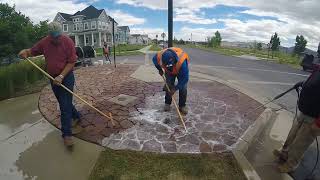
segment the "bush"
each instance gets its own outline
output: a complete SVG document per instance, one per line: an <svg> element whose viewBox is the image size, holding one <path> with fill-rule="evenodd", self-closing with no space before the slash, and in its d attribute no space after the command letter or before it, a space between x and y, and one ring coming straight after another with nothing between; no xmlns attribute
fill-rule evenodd
<svg viewBox="0 0 320 180"><path fill-rule="evenodd" d="M21 61L21 62L2 67L0 67L0 99L4 99L9 98L15 95L18 90L23 88L28 85L35 83L37 81L44 79L45 76L28 62L26 61ZM34 60L33 60L37 65L44 69L45 65L44 59L42 58L38 58Z"/></svg>

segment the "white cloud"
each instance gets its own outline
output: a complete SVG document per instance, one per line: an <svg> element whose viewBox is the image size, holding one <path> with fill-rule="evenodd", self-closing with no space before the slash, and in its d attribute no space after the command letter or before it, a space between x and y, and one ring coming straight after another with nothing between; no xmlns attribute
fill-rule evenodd
<svg viewBox="0 0 320 180"><path fill-rule="evenodd" d="M202 17L200 17L205 15L204 13L200 13L201 15L193 11L190 11L186 9L181 9L177 8L176 10L175 8L176 15L173 20L177 22L183 22L195 24L214 24L217 22L215 19L211 19Z"/></svg>
<svg viewBox="0 0 320 180"><path fill-rule="evenodd" d="M53 19L57 13L57 12L61 12L68 13L72 14L89 6L85 3L78 3L74 1L70 0L50 0L50 2L47 1L49 0L0 0L1 3L7 3L12 6L14 5L16 6L16 10L20 11L31 19L34 23L39 23L37 22L49 19L47 20L53 20Z"/></svg>
<svg viewBox="0 0 320 180"><path fill-rule="evenodd" d="M125 13L120 10L112 10L110 11L106 10L107 14L108 14L116 19L115 20L119 23L119 25L133 26L131 25L140 25L145 23L146 21L147 20L143 18L139 18L134 16L130 14Z"/></svg>

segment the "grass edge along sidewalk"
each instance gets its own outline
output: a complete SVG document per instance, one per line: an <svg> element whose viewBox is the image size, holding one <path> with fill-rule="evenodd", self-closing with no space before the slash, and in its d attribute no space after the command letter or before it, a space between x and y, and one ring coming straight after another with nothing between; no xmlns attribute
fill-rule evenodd
<svg viewBox="0 0 320 180"><path fill-rule="evenodd" d="M120 45L120 44L116 46L116 56L121 56L138 55L142 55L143 53L139 51L141 49L147 46L145 45L138 45L128 44ZM100 48L95 48L96 54L98 56L103 56L102 47ZM112 57L113 53L113 47L111 47L111 51L110 54Z"/></svg>
<svg viewBox="0 0 320 180"><path fill-rule="evenodd" d="M300 58L296 56L292 56L292 54L289 54L281 52L276 52L274 57L272 60L271 55L272 52L270 50L270 55L268 58L268 51L264 50L259 50L246 48L242 48L222 47L216 48L208 47L201 45L182 45L181 47L191 48L195 48L203 50L220 54L230 56L238 56L245 55L254 56L258 58L259 60L263 60L267 61L274 62L281 64L286 64L291 66L295 68L300 68L300 62L301 62Z"/></svg>
<svg viewBox="0 0 320 180"><path fill-rule="evenodd" d="M48 81L42 73L38 70L33 67L29 62L21 60L20 62L11 64L7 66L0 66L0 100L2 100L15 97L29 94L39 92L44 86L48 84ZM39 57L32 60L44 70L45 62L43 57Z"/></svg>
<svg viewBox="0 0 320 180"><path fill-rule="evenodd" d="M192 179L205 179L220 180L224 179L233 180L242 180L246 179L242 171L231 153L217 154L219 153L203 154L164 154L145 152L140 152L124 150L113 150L106 148L100 155L90 175L89 180L102 180L106 179L110 180L127 179L133 180L166 179L178 180L181 179L187 180Z"/></svg>

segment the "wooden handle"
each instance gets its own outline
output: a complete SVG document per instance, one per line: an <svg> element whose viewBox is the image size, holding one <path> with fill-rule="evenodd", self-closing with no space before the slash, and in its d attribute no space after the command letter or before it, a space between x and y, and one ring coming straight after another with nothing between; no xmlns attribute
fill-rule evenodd
<svg viewBox="0 0 320 180"><path fill-rule="evenodd" d="M187 129L184 122L183 118L176 102L174 96L172 96L172 99L176 109L181 122L185 130L186 132L187 130ZM166 79L163 74L162 77L164 81L167 88L167 90L171 91L169 90L171 90L166 81Z"/></svg>
<svg viewBox="0 0 320 180"><path fill-rule="evenodd" d="M76 97L83 102L96 111L100 114L105 117L109 120L110 120L113 126L115 125L113 119L111 115L110 117L98 109L96 108L92 105L83 99L78 95L73 92L62 84L60 84L61 87ZM29 63L30 63L40 71L46 76L53 81L55 80L54 78L45 71L42 69L28 58L27 59Z"/></svg>

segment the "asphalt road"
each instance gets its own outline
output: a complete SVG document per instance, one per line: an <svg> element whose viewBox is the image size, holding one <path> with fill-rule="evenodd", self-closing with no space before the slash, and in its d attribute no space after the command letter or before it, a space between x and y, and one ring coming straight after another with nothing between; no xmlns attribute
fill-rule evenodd
<svg viewBox="0 0 320 180"><path fill-rule="evenodd" d="M239 83L261 96L270 99L290 88L297 82L304 80L308 77L310 73L281 64L259 60L246 59L244 58L221 55L214 53L197 49L186 48L185 50L189 55L191 59L191 67L194 66L201 65L201 72L209 74L234 83ZM275 102L286 109L293 112L295 108L297 97L296 92L291 92Z"/></svg>

